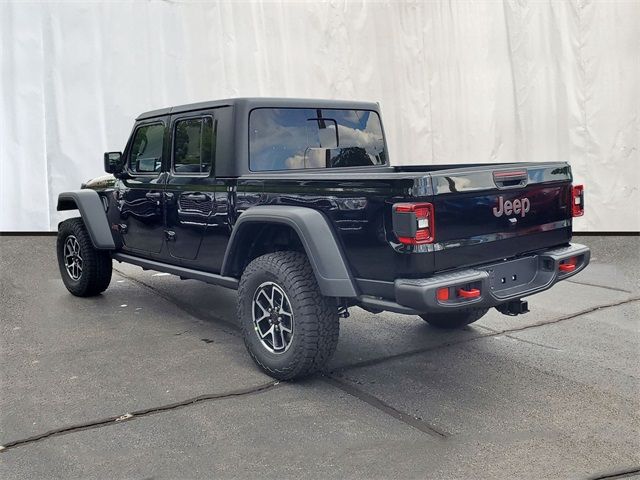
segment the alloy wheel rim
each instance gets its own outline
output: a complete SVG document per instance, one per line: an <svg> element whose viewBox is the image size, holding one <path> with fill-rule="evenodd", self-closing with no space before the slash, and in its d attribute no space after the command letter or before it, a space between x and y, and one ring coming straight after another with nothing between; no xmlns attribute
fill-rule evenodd
<svg viewBox="0 0 640 480"><path fill-rule="evenodd" d="M290 301L283 289L274 282L264 282L255 291L252 304L252 316L254 329L262 345L271 353L280 354L286 352L291 345L294 333L294 318Z"/></svg>
<svg viewBox="0 0 640 480"><path fill-rule="evenodd" d="M71 279L75 281L79 280L82 274L83 264L83 260L81 254L79 242L75 236L71 235L65 240L64 249L64 261L66 270Z"/></svg>

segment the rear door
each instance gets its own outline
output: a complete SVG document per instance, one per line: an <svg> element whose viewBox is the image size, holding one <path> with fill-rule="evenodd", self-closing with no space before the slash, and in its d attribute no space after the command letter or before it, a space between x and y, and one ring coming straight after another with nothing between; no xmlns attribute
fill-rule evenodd
<svg viewBox="0 0 640 480"><path fill-rule="evenodd" d="M205 231L215 217L216 208L215 181L213 174L215 147L215 122L212 112L200 112L196 114L192 112L173 116L171 120L172 139L170 168L166 190L166 235L169 254L174 260L195 260L198 255Z"/></svg>
<svg viewBox="0 0 640 480"><path fill-rule="evenodd" d="M435 271L443 270L508 258L519 254L566 243L570 240L572 223L571 206L571 168L565 163L551 164L532 164L498 165L490 167L461 167L431 173L436 223Z"/></svg>

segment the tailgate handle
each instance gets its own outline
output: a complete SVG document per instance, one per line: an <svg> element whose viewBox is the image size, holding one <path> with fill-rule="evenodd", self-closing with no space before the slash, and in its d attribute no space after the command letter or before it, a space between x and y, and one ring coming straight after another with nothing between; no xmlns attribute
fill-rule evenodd
<svg viewBox="0 0 640 480"><path fill-rule="evenodd" d="M501 189L525 187L528 181L528 173L526 169L521 169L517 170L513 170L493 171L493 177L495 185Z"/></svg>

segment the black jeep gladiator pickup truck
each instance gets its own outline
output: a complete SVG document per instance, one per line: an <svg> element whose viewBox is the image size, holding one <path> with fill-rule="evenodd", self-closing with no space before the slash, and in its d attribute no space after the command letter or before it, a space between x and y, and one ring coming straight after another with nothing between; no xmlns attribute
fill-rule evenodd
<svg viewBox="0 0 640 480"><path fill-rule="evenodd" d="M109 175L88 181L80 190L59 194L57 210L79 210L80 216L59 224L57 252L61 276L68 290L77 297L101 294L110 284L113 259L238 290L238 315L248 353L265 372L279 379L297 378L319 370L331 357L338 342L339 320L354 305L375 313L389 311L418 316L440 329L462 327L479 319L492 307L511 316L529 311L523 298L540 292L586 268L591 253L586 246L571 244L572 218L584 214L583 186L573 185L570 166L565 162L497 164L390 166L378 104L350 101L244 98L166 108L139 115L123 152L105 152L104 167Z"/></svg>

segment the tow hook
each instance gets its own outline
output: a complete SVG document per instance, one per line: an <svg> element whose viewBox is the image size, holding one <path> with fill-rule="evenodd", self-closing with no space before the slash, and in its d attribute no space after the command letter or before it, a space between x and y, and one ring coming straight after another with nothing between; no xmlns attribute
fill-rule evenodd
<svg viewBox="0 0 640 480"><path fill-rule="evenodd" d="M495 308L503 314L511 316L515 316L521 314L529 313L528 302L520 300L509 301L509 302L498 305Z"/></svg>

